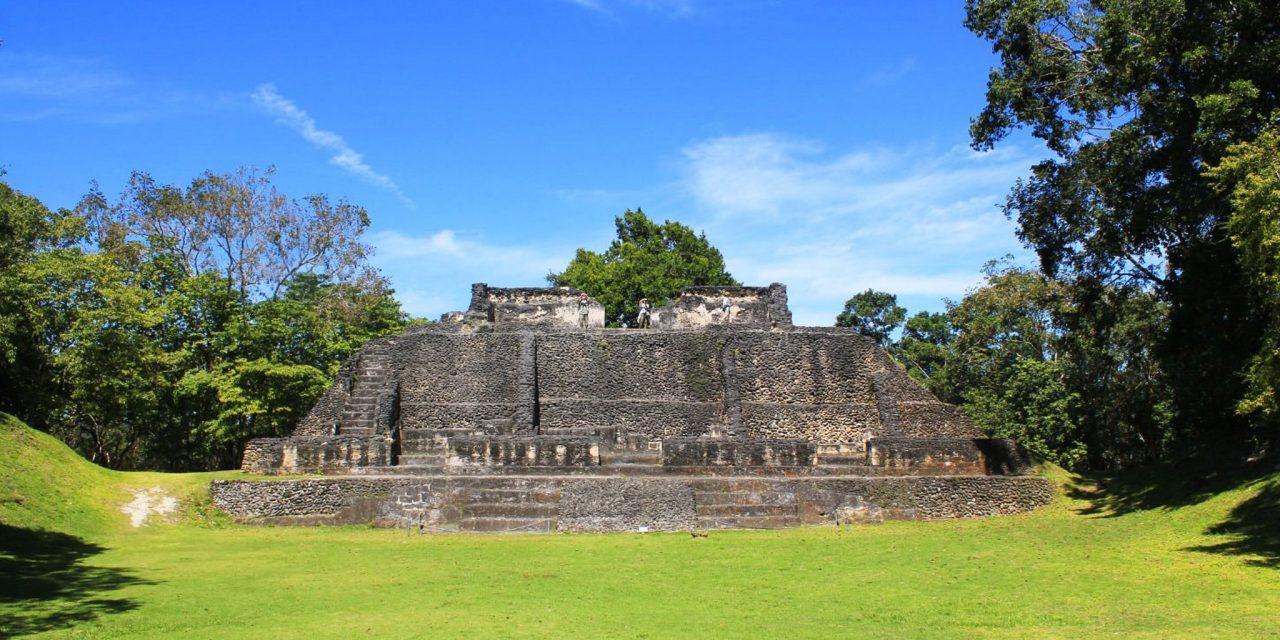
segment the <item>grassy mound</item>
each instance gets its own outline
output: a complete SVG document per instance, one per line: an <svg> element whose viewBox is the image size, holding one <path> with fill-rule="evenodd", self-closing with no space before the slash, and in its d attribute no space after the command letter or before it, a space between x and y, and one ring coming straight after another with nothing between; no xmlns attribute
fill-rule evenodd
<svg viewBox="0 0 1280 640"><path fill-rule="evenodd" d="M1028 514L985 519L767 531L712 532L706 539L682 533L583 535L430 535L355 527L193 527L191 518L166 526L130 527L118 508L136 489L159 488L174 495L198 495L215 474L117 473L96 468L48 437L7 421L0 435L0 485L3 489L0 540L0 637L33 633L55 637L202 638L493 637L682 638L686 637L1047 638L1272 638L1280 623L1280 474L1263 463L1217 475L1178 464L1110 478L1088 479L1049 469L1061 495L1052 505ZM31 542L26 549L4 555L16 542Z"/></svg>
<svg viewBox="0 0 1280 640"><path fill-rule="evenodd" d="M53 437L32 429L8 414L0 413L0 524L15 528L54 531L91 536L103 535L119 524L118 506L129 498L118 486L121 474L93 464ZM113 517L112 508L118 509Z"/></svg>

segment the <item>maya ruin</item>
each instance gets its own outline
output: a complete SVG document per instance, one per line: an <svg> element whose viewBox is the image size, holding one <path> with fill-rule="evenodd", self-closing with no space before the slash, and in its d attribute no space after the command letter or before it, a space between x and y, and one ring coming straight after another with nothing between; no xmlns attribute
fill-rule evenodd
<svg viewBox="0 0 1280 640"><path fill-rule="evenodd" d="M367 344L344 364L334 384L291 437L253 440L245 449L242 469L253 474L323 474L325 478L220 480L213 486L214 503L244 521L279 523L373 523L432 531L556 532L757 528L996 515L1025 511L1049 502L1053 491L1012 441L986 438L957 407L942 403L908 377L874 341L845 328L793 327L784 286L686 288L673 303L653 310L651 329L605 329L603 306L572 289L496 288L476 284L468 310Z"/></svg>

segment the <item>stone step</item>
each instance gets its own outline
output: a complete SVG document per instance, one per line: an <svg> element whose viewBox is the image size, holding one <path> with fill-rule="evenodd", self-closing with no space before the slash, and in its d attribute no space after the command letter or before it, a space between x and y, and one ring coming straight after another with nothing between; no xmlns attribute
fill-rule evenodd
<svg viewBox="0 0 1280 640"><path fill-rule="evenodd" d="M459 523L459 531L468 532L513 533L539 533L554 532L556 527L556 520L547 518L519 518L497 517L475 517L473 518L463 518Z"/></svg>
<svg viewBox="0 0 1280 640"><path fill-rule="evenodd" d="M415 455L434 458L438 458L437 464L443 465L446 461L447 450L439 444L432 441L401 441L400 446L400 452L402 456Z"/></svg>
<svg viewBox="0 0 1280 640"><path fill-rule="evenodd" d="M544 503L518 502L467 502L462 508L462 514L464 518L506 518L549 519L556 518L560 512L558 502Z"/></svg>
<svg viewBox="0 0 1280 640"><path fill-rule="evenodd" d="M642 451L632 451L615 449L607 453L601 452L601 464L649 464L656 465L661 463L661 454L658 452Z"/></svg>
<svg viewBox="0 0 1280 640"><path fill-rule="evenodd" d="M798 517L797 507L795 503L789 504L729 504L707 505L697 504L695 500L695 512L700 517L720 518L731 517L736 518L761 516Z"/></svg>
<svg viewBox="0 0 1280 640"><path fill-rule="evenodd" d="M339 435L363 435L361 436L373 435L374 431L371 427L367 427L343 425L338 430Z"/></svg>
<svg viewBox="0 0 1280 640"><path fill-rule="evenodd" d="M535 504L557 504L561 494L557 488L535 487L481 487L468 489L468 503L493 503L516 504L522 503Z"/></svg>
<svg viewBox="0 0 1280 640"><path fill-rule="evenodd" d="M444 464L444 455L438 454L406 453L402 451L398 458L398 462L397 466L440 466Z"/></svg>
<svg viewBox="0 0 1280 640"><path fill-rule="evenodd" d="M868 466L867 460L865 454L848 455L822 455L820 454L817 459L818 464L835 465Z"/></svg>
<svg viewBox="0 0 1280 640"><path fill-rule="evenodd" d="M767 491L762 492L695 492L694 501L696 505L712 507L727 506L794 506L797 497L792 493Z"/></svg>
<svg viewBox="0 0 1280 640"><path fill-rule="evenodd" d="M777 529L798 527L803 523L797 516L744 516L740 517L698 517L698 528L707 529Z"/></svg>
<svg viewBox="0 0 1280 640"><path fill-rule="evenodd" d="M432 429L418 429L406 428L401 430L401 438L402 442L413 441L425 441L440 440L451 437L481 436L486 435L481 429L468 427L454 427L456 428Z"/></svg>

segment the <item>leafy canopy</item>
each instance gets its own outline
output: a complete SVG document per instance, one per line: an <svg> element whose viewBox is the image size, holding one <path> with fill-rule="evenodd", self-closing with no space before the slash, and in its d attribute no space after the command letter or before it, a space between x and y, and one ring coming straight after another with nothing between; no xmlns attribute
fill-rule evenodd
<svg viewBox="0 0 1280 640"><path fill-rule="evenodd" d="M740 284L726 271L723 256L705 237L682 224L668 220L659 225L650 219L638 208L615 218L617 237L603 254L580 248L563 272L548 274L547 281L553 286L571 286L586 292L605 307L607 320L612 327L622 322L633 323L636 316L638 301L647 297L655 306L675 297L681 289L693 286L736 286Z"/></svg>
<svg viewBox="0 0 1280 640"><path fill-rule="evenodd" d="M846 301L843 309L836 319L836 326L853 328L859 333L875 339L881 346L887 346L890 341L890 334L901 325L906 316L906 310L898 305L896 295L870 289L855 295Z"/></svg>
<svg viewBox="0 0 1280 640"><path fill-rule="evenodd" d="M342 360L367 339L398 330L406 321L384 279L367 264L368 249L358 239L369 221L364 209L317 194L296 201L279 193L270 183L271 173L244 169L227 174L202 174L185 189L156 183L145 173L135 173L120 200L112 202L94 188L75 211L54 212L0 182L0 260L0 384L0 408L62 438L92 460L117 468L195 469L236 465L245 439L288 434L323 391Z"/></svg>
<svg viewBox="0 0 1280 640"><path fill-rule="evenodd" d="M1014 128L1026 127L1056 155L1034 166L1030 178L1014 185L1005 210L1018 221L1018 236L1037 251L1045 275L1095 281L1088 289L1115 285L1153 292L1170 306L1158 349L1184 432L1238 432L1242 425L1231 416L1245 390L1238 374L1259 351L1263 319L1252 304L1238 249L1230 240L1227 222L1231 216L1230 189L1214 184L1207 171L1226 157L1232 145L1256 139L1280 105L1280 12L1270 0L966 0L966 27L990 42L1001 63L989 75L985 107L970 125L974 147L989 149Z"/></svg>

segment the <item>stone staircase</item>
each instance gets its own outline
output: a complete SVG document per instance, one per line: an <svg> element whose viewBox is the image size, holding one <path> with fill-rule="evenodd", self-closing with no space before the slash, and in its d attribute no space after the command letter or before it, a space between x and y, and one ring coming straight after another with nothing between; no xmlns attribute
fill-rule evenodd
<svg viewBox="0 0 1280 640"><path fill-rule="evenodd" d="M802 521L796 496L793 492L776 490L772 482L757 480L746 479L712 483L695 483L694 501L698 524L700 529L776 529L800 526Z"/></svg>
<svg viewBox="0 0 1280 640"><path fill-rule="evenodd" d="M445 464L445 445L449 437L475 435L477 430L469 428L429 429L402 429L400 431L400 451L396 466L390 469L398 469L400 473L411 474L418 472L436 472Z"/></svg>
<svg viewBox="0 0 1280 640"><path fill-rule="evenodd" d="M541 533L554 532L559 514L560 491L554 484L548 483L542 486L514 486L510 483L506 486L494 486L478 487L470 490L462 507L457 530L464 532L522 533Z"/></svg>
<svg viewBox="0 0 1280 640"><path fill-rule="evenodd" d="M390 372L390 357L387 345L374 343L368 346L361 355L356 369L353 373L351 390L340 412L338 434L371 435L376 432L377 424L378 398L386 389Z"/></svg>

